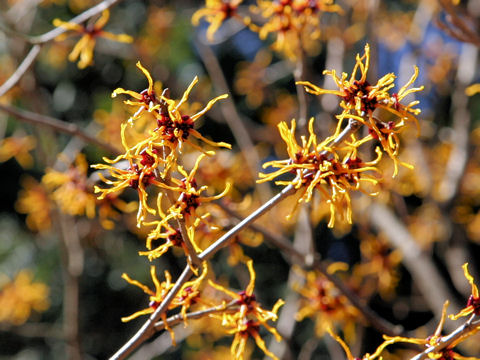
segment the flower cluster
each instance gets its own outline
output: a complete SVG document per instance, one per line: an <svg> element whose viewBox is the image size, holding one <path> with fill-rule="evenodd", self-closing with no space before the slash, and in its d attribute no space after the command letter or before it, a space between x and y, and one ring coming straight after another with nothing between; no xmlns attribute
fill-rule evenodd
<svg viewBox="0 0 480 360"><path fill-rule="evenodd" d="M339 133L340 127L337 127L337 132L333 135L318 143L314 129L314 119L309 120L309 138L302 136L300 145L295 138L296 123L293 119L290 129L284 121L278 126L282 139L286 142L289 159L285 160L275 160L263 164L264 168L271 167L279 169L268 174L260 173L260 182L270 181L284 174L293 173L296 177L292 180L279 180L274 183L278 185L293 185L295 189L302 189L298 203L311 201L315 189L319 191L322 197L330 206L331 215L328 226L333 228L337 214L342 218L346 218L348 224L352 222L350 191L359 190L372 195L377 193L373 190L364 189L364 182L375 186L378 182L378 178L364 172L379 172L375 165L381 160L381 153L377 147L377 158L371 161L365 162L358 156L355 142L351 143L348 150L342 158L332 145Z"/></svg>
<svg viewBox="0 0 480 360"><path fill-rule="evenodd" d="M331 216L328 226L333 228L337 213L349 223L352 222L350 192L358 190L373 196L378 192L371 185L376 186L380 179L371 173L381 173L376 166L380 160L383 152L387 153L394 162L394 177L398 171L398 164L411 167L398 159L399 149L399 141L398 132L404 128L407 120L418 124L415 117L421 110L414 107L419 101L412 101L406 105L400 103L406 96L424 87L408 89L418 75L417 68L409 81L395 94L388 93L394 86L395 75L391 73L384 76L373 86L366 80L370 62L369 47L367 43L364 56L357 55L355 66L349 80L347 74L343 73L341 79L336 76L335 70L323 72L333 77L340 90L325 90L305 81L296 82L305 86L306 91L318 95L329 93L339 96L341 100L342 113L336 116L338 122L334 134L319 142L314 131L314 118L310 120L308 126L309 137L302 136L300 145L295 138L296 123L293 119L290 129L284 121L278 125L281 136L287 146L288 159L267 162L262 166L279 168L275 171L267 174L260 173L260 182L269 181L288 173L293 173L296 177L292 180L277 180L275 184L292 186L296 189L303 189L298 202L309 202L312 198L314 190L318 190L325 202L329 204ZM376 158L369 161L362 160L358 155L360 145L376 140L380 145L375 148ZM369 134L359 140L356 136L352 125L343 145L339 140L343 135L346 119L350 124L354 123L366 126ZM374 112L377 108L386 110L398 120L380 121ZM365 188L365 183L370 184L370 189ZM361 77L357 79L359 71Z"/></svg>
<svg viewBox="0 0 480 360"><path fill-rule="evenodd" d="M161 314L165 330L169 330L174 343L175 338L167 317L167 312L177 312L186 325L192 305L200 305L200 311L209 311L204 306L214 306L229 334L235 334L231 353L238 359L243 358L247 339L252 336L260 348L268 355L274 358L259 335L260 324L278 338L278 334L267 322L276 320L278 308L284 303L280 299L271 311L263 310L255 299L253 292L255 277L252 260L248 261L251 280L246 291L236 294L210 281L210 286L232 297L229 306L225 300L215 305L208 297L203 295L204 281L209 269L206 261L202 261L197 255L203 250L196 238L220 228L212 221L212 217L205 205L226 195L232 187L228 181L219 194L212 196L208 186L199 185L196 176L202 160L216 153L211 150L205 150L194 138L210 147L230 148L229 144L212 141L202 136L194 127L197 120L202 116L219 100L224 99L227 95L221 95L209 101L204 108L192 115L186 114L183 110L190 94L198 79L194 79L178 102L170 98L168 88L158 93L154 87L154 82L148 70L137 62L137 67L147 77L148 87L139 92L117 88L111 96L127 95L131 98L124 101L134 112L128 121L121 124L121 137L124 153L113 159L104 158L105 163L91 166L98 171L98 176L107 186L95 186L95 192L99 194L98 199L104 200L112 196L117 196L127 189L133 189L138 193L139 205L137 216L137 227L150 228L146 240L146 250L138 252L152 261L157 259L173 248L181 249L189 265L196 277L192 280L185 282ZM161 281L157 278L155 266L151 266L150 272L155 288L151 289L125 274L123 278L128 282L142 289L149 297L149 307L121 319L126 321L155 312L175 285L169 272L164 272L165 280ZM142 138L127 135L137 123L146 117L154 122L154 127L147 127L149 133ZM200 152L190 171L186 170L184 157L179 158L191 149ZM249 258L242 254L236 256L237 260L244 261ZM157 199L155 204L148 200L153 196ZM199 276L199 267L203 268Z"/></svg>
<svg viewBox="0 0 480 360"><path fill-rule="evenodd" d="M420 102L416 100L410 101L407 105L401 104L402 100L410 94L423 90L423 86L415 88L409 88L414 82L418 76L418 68L414 67L414 73L407 83L399 89L398 93L389 93L395 86L394 82L396 77L393 73L389 73L380 78L375 85L370 84L367 79L368 72L370 65L370 47L366 43L364 56L357 54L356 63L350 77L345 72L339 78L334 70L325 70L324 74L333 78L339 90L330 90L321 88L307 81L300 81L296 84L304 85L306 91L315 95L330 94L338 96L341 100L340 105L343 109L342 117L356 120L368 128L369 136L362 139L356 144L358 146L373 139L379 141L383 150L393 159L395 167L394 176L398 173L398 163L409 168L409 165L398 160L399 148L399 138L397 134L404 129L407 121L415 123L418 129L418 121L415 116L422 111L415 107ZM393 119L386 121L379 118L375 110L383 110L393 115Z"/></svg>
<svg viewBox="0 0 480 360"><path fill-rule="evenodd" d="M207 38L211 41L213 41L215 32L219 29L223 22L224 22L230 18L238 16L236 12L238 7L242 2L244 0L206 0L205 8L200 9L195 12L192 17L192 23L196 26L198 26L200 22L200 19L204 18L210 24L207 31Z"/></svg>
<svg viewBox="0 0 480 360"><path fill-rule="evenodd" d="M353 327L359 314L356 308L350 304L347 298L338 291L334 284L317 271L301 272L305 280L305 284L301 286L296 285L294 289L301 295L300 308L295 318L300 321L306 318L313 318L315 321L315 332L318 337L323 336L327 330L335 325L341 324L345 332L351 335L355 332ZM335 263L331 265L332 272L341 266Z"/></svg>
<svg viewBox="0 0 480 360"><path fill-rule="evenodd" d="M155 266L151 266L150 271L151 277L156 290L152 290L138 281L131 279L125 272L122 276L127 282L140 288L149 296L149 303L148 307L122 319L123 322L127 322L140 316L153 313L162 302L174 285L172 282L170 273L167 271L164 272L165 280L161 283L156 274L156 270ZM207 264L205 261L203 268L202 274L194 280L189 281L184 284L173 300L168 306L168 310L172 310L180 307L180 313L184 320L186 326L187 320L186 314L191 305L201 301L200 296L200 287L208 272ZM165 325L165 329L170 332L173 344L175 345L175 336L173 330L168 326L167 317L167 312L162 312L162 319Z"/></svg>
<svg viewBox="0 0 480 360"><path fill-rule="evenodd" d="M137 67L144 73L148 81L148 88L138 93L134 91L118 88L113 92L112 97L122 94L130 95L134 100L125 100L125 104L136 107L135 113L128 122L121 125L122 142L125 153L112 160L104 158L105 164L93 165L96 169L108 171L111 179L107 179L104 175L100 174L102 181L111 186L107 188L95 187L95 192L100 193L99 200L110 194L121 192L127 188L131 188L137 191L140 202L136 224L140 226L148 214L156 215L157 211L148 204L148 198L147 187L154 186L160 189L179 193L179 198L171 208L170 215L167 219L180 218L194 210L203 201L210 201L215 198L201 198L200 193L206 190L206 186L198 188L194 178L195 170L188 176L182 166L177 164L177 158L182 149L184 143L211 156L214 152L204 150L191 140L191 136L213 146L230 148L230 145L222 142L216 143L205 138L194 128L195 122L211 108L217 101L226 97L226 95L219 96L208 102L204 109L191 116L181 112L180 108L188 99L190 93L198 79L194 79L185 92L180 100L176 101L168 97L168 90L159 95L155 92L151 75L141 64L137 62ZM148 137L131 145L127 143L126 133L129 129L129 124L141 117L144 113L152 115L156 122L157 127L149 132ZM174 170L185 177L178 179L170 177ZM128 166L121 167L122 162Z"/></svg>
<svg viewBox="0 0 480 360"><path fill-rule="evenodd" d="M284 0L280 1L262 0L257 0L257 4L249 7L253 16L240 16L236 10L243 0L207 0L205 8L199 10L192 16L192 23L197 26L201 18L205 18L210 25L207 31L207 38L212 41L215 33L226 20L234 17L248 25L250 29L258 33L261 40L265 40L270 34L274 36L273 50L283 54L292 61L302 57L302 52L313 53L318 51L318 44L321 32L320 19L324 13L342 13L342 8L331 0ZM265 21L260 26L252 22L252 17L259 15Z"/></svg>
<svg viewBox="0 0 480 360"><path fill-rule="evenodd" d="M472 335L480 330L480 328L475 328L468 333L457 337L444 346L440 346L446 340L441 334L446 318L446 313L449 302L447 300L443 307L441 319L433 335L429 336L425 339L421 338L411 338L398 336L394 337L391 337L384 335L384 339L389 343L409 343L413 344L424 345L428 351L427 359L439 359L452 360L456 359L461 360L479 360L475 357L465 357L453 350L458 344L465 340L468 336Z"/></svg>
<svg viewBox="0 0 480 360"><path fill-rule="evenodd" d="M302 0L288 0L280 1L258 0L257 5L252 8L252 13L259 13L267 21L261 26L250 24L250 28L259 33L260 39L265 40L270 34L274 35L273 49L285 55L288 59L295 60L302 57L302 52L315 53L318 49L318 44L321 33L320 21L323 14L328 12L333 13L342 13L342 8L331 0L316 0L312 1Z"/></svg>
<svg viewBox="0 0 480 360"><path fill-rule="evenodd" d="M49 308L49 302L48 300L49 290L48 286L40 282L33 282L33 276L31 272L27 270L23 270L18 273L12 282L5 274L0 274L0 323L7 322L15 325L19 325L25 323L33 311L42 312Z"/></svg>
<svg viewBox="0 0 480 360"><path fill-rule="evenodd" d="M283 300L279 299L270 311L263 309L257 301L254 292L255 280L256 276L253 267L253 261L249 260L247 264L250 275L250 281L245 290L237 293L227 289L222 286L211 281L208 282L213 287L229 296L234 303L238 308L232 313L226 311L221 315L212 315L222 319L222 326L227 328L229 334L235 334L231 349L232 358L237 359L243 359L247 341L251 337L254 339L258 347L263 350L266 355L274 359L278 358L267 349L265 343L261 337L259 332L261 326L265 327L275 337L277 341L281 341L281 336L273 327L268 324L268 321L276 321L278 316L277 313L280 307L284 304Z"/></svg>

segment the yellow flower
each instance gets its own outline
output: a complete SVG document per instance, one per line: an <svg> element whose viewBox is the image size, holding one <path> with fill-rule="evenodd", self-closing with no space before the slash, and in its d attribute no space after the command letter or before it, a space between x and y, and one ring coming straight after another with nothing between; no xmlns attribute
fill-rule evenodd
<svg viewBox="0 0 480 360"><path fill-rule="evenodd" d="M464 274L471 286L471 294L467 302L467 306L463 309L456 315L450 315L449 317L454 320L458 319L460 317L467 316L471 314L480 315L480 298L479 291L477 286L474 282L474 278L470 274L468 270L468 263L465 263L462 267L464 271Z"/></svg>
<svg viewBox="0 0 480 360"><path fill-rule="evenodd" d="M191 255L188 248L185 243L181 231L178 227L174 227L169 224L168 221L176 217L176 214L167 215L164 213L159 204L158 210L161 220L157 220L150 222L144 222L143 225L147 226L156 225L156 228L149 233L146 242L147 251L140 251L139 255L146 255L150 261L160 257L172 247L181 247L187 257ZM201 251L194 239L195 233L195 227L192 226L187 229L187 233L188 239L197 253ZM164 238L165 242L152 249L152 241ZM162 197L160 192L158 198L160 203Z"/></svg>
<svg viewBox="0 0 480 360"><path fill-rule="evenodd" d="M394 176L398 173L397 164L409 167L409 165L399 161L397 157L399 150L399 141L397 133L404 128L406 120L415 123L418 130L418 121L415 116L419 114L421 110L415 107L420 101L412 101L406 105L399 103L408 95L423 90L423 86L409 89L418 76L418 68L414 67L414 73L408 82L396 93L390 94L390 90L395 86L394 81L396 77L393 73L386 74L373 86L366 79L370 64L370 48L367 43L363 57L357 54L355 66L349 79L347 73L342 73L341 79L337 76L335 70L325 70L324 74L331 76L338 87L338 90L323 89L306 81L300 81L296 84L304 85L307 92L317 95L328 94L334 94L342 99L340 105L344 110L343 117L357 120L368 128L370 135L359 141L357 146L374 139L380 142L384 151L391 157L395 164ZM397 121L384 122L372 114L377 109L383 109L396 117ZM358 72L360 72L358 80Z"/></svg>
<svg viewBox="0 0 480 360"><path fill-rule="evenodd" d="M195 77L179 101L175 101L164 94L160 96L160 105L155 106L153 109L159 111L157 117L157 122L158 128L155 130L159 133L159 137L163 139L169 143L171 147L181 149L183 141L200 151L206 153L203 149L189 140L190 135L212 146L219 147L231 148L231 145L223 142L214 142L207 139L200 134L194 127L195 122L209 110L219 100L227 98L227 94L220 95L209 101L205 107L194 115L181 114L180 109L183 104L187 101L191 91L198 81L198 77Z"/></svg>
<svg viewBox="0 0 480 360"><path fill-rule="evenodd" d="M49 305L48 297L49 289L47 285L39 282L33 282L33 276L31 272L24 269L19 272L12 282L6 275L0 273L0 322L7 322L16 325L20 325L26 322L30 316L32 311L42 312L48 309Z"/></svg>
<svg viewBox="0 0 480 360"><path fill-rule="evenodd" d="M96 37L102 37L111 40L127 43L131 43L134 39L130 36L125 34L114 34L104 31L103 28L109 20L109 10L104 10L98 20L93 24L85 26L71 22L65 22L58 19L53 19L53 25L57 27L62 27L68 30L70 30L82 35L80 39L77 43L68 57L70 61L74 62L80 57L78 64L77 63L78 68L82 69L93 64L93 52L96 42ZM56 40L63 40L66 36L59 36Z"/></svg>
<svg viewBox="0 0 480 360"><path fill-rule="evenodd" d="M198 158L192 170L188 173L184 170L182 166L177 166L177 171L184 177L180 180L172 177L171 181L176 185L172 186L162 184L161 186L167 189L180 193L175 204L171 206L168 212L172 217L185 219L187 223L187 226L195 226L198 224L196 210L201 204L217 200L225 196L229 191L232 185L227 181L224 191L219 194L212 196L202 196L202 193L208 189L206 185L199 187L195 179L195 175L199 166L200 161L205 157L205 154L201 154Z"/></svg>
<svg viewBox="0 0 480 360"><path fill-rule="evenodd" d="M75 160L75 164L70 166L66 171L62 172L51 169L47 169L46 174L42 177L42 182L48 190L52 191L52 196L55 201L63 212L72 215L81 215L85 214L88 218L93 218L95 214L95 197L87 178L88 164L83 154L79 154Z"/></svg>
<svg viewBox="0 0 480 360"><path fill-rule="evenodd" d="M205 7L196 11L192 17L192 23L194 26L198 26L201 18L205 18L206 21L210 24L207 30L207 38L209 41L213 41L214 35L215 33L220 27L224 21L236 15L236 10L237 8L243 0L206 0Z"/></svg>
<svg viewBox="0 0 480 360"><path fill-rule="evenodd" d="M127 322L140 316L150 314L154 312L162 302L170 290L175 285L171 281L171 274L167 271L164 272L165 277L165 281L161 282L157 278L155 266L151 266L150 271L151 277L155 287L155 290L151 290L150 288L136 280L131 279L126 273L122 274L122 278L126 280L127 282L140 288L148 295L150 301L148 307L129 316L121 318L122 322ZM204 261L202 274L195 279L185 283L176 295L168 307L168 311L181 306L180 312L186 324L186 312L191 305L200 300L200 293L199 289L208 271L207 263ZM165 325L165 329L169 331L171 336L173 345L175 345L175 339L173 331L168 325L166 318L166 310L161 316Z"/></svg>
<svg viewBox="0 0 480 360"><path fill-rule="evenodd" d="M15 159L23 168L27 168L33 166L33 158L29 152L35 148L36 142L34 137L30 136L26 136L22 137L13 136L11 137L5 138L0 141L0 162L5 162L11 158L15 158Z"/></svg>
<svg viewBox="0 0 480 360"><path fill-rule="evenodd" d="M291 159L271 161L263 164L264 168L271 166L280 170L266 174L260 173L260 182L270 181L277 177L287 173L292 173L297 176L292 180L286 181L281 180L274 182L278 185L293 185L295 189L303 188L298 203L311 201L314 190L319 190L323 200L329 204L331 216L328 226L333 227L337 213L342 218L346 217L348 223L352 223L352 216L349 191L359 190L373 196L377 192L367 192L361 187L362 183L370 183L377 186L379 178L364 173L368 171L379 172L375 165L381 160L381 153L377 147L377 158L369 162L364 162L358 157L355 142L346 145L347 152L341 161L335 148L329 147L340 131L341 120L335 134L318 143L313 127L313 117L309 122L309 135L308 140L303 135L301 145L296 141L295 136L296 122L292 121L291 129L284 121L278 125L280 133L287 146L287 151Z"/></svg>
<svg viewBox="0 0 480 360"><path fill-rule="evenodd" d="M111 96L113 98L120 94L125 94L130 96L135 99L134 101L128 100L123 101L125 104L138 107L138 109L135 113L129 120L130 123L141 115L144 110L152 111L153 106L160 104L160 102L154 89L154 83L151 75L147 69L143 67L139 60L136 64L137 68L139 68L146 77L148 82L148 88L144 90L139 93L131 90L126 90L122 88L118 88L114 90Z"/></svg>
<svg viewBox="0 0 480 360"><path fill-rule="evenodd" d="M309 53L315 53L318 49L318 44L321 32L320 31L321 24L320 19L323 13L328 12L342 13L342 9L331 0L303 0L281 1L257 0L258 5L251 8L254 13L260 13L262 17L266 19L265 23L261 26L250 24L251 29L259 33L259 37L263 40L267 38L269 34L273 34L275 38L273 45L274 50L285 54L285 56L291 60L295 60L299 58L302 51Z"/></svg>
<svg viewBox="0 0 480 360"><path fill-rule="evenodd" d="M274 359L278 358L267 349L265 344L259 333L259 329L261 325L274 335L277 341L281 341L281 337L275 329L267 323L269 320L276 321L278 317L277 313L279 309L285 302L281 299L278 300L270 311L263 309L257 301L253 292L254 290L256 275L253 266L253 261L249 260L247 264L250 275L250 281L245 290L237 293L227 289L209 280L209 284L216 289L228 295L239 308L232 314L228 311L224 312L221 316L223 326L227 327L230 334L235 334L231 349L231 354L234 359L243 359L247 341L249 337L253 337L258 347L268 356ZM212 315L214 318L218 315Z"/></svg>
<svg viewBox="0 0 480 360"><path fill-rule="evenodd" d="M27 215L26 220L26 224L30 230L42 232L50 229L52 224L50 214L52 208L52 204L49 198L48 193L44 186L32 177L24 177L21 181L22 189L19 193L18 199L15 205L16 210L20 213Z"/></svg>
<svg viewBox="0 0 480 360"><path fill-rule="evenodd" d="M166 296L170 289L175 285L171 281L171 274L167 271L164 272L165 277L165 281L161 282L157 278L155 266L151 266L150 271L151 277L155 287L155 290L151 290L150 288L136 280L131 279L127 274L123 273L121 277L129 283L138 287L143 290L145 294L149 295L149 306L142 310L138 311L131 315L126 317L121 318L121 322L127 322L132 320L140 316L149 314L153 313ZM168 326L164 327L170 332L173 342L174 340L174 333ZM166 311L160 316L166 325Z"/></svg>
<svg viewBox="0 0 480 360"><path fill-rule="evenodd" d="M194 144L188 139L191 135L213 146L231 148L231 145L223 142L216 143L205 138L194 128L194 123L210 109L219 100L229 96L226 94L221 95L209 101L205 107L194 115L188 115L180 113L180 108L185 104L193 88L198 81L198 77L195 77L179 101L174 100L169 98L169 93L167 89L161 94L157 96L154 90L154 85L153 80L149 72L138 61L137 66L144 74L147 78L148 82L148 88L138 93L134 91L118 88L112 93L112 97L122 94L126 94L134 98L134 101L128 100L124 101L126 104L138 107L137 111L128 121L137 120L146 109L156 118L157 128L150 134L150 138L145 141L142 145L143 146L148 142L155 142L159 146L168 146L172 152L177 149L181 150L183 142L187 142L197 150L210 154L197 145Z"/></svg>
<svg viewBox="0 0 480 360"><path fill-rule="evenodd" d="M480 92L480 84L475 84L468 86L465 90L465 94L468 96L472 96Z"/></svg>

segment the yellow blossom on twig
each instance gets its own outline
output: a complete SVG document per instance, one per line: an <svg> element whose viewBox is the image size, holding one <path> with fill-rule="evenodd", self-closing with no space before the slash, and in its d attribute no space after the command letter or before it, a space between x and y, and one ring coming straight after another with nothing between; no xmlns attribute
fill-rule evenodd
<svg viewBox="0 0 480 360"><path fill-rule="evenodd" d="M446 311L449 303L447 300L443 307L441 319L433 335L429 336L425 339L417 338L410 338L397 336L391 337L384 335L384 339L392 343L396 343L400 342L417 344L421 345L425 345L428 350L442 343L444 339L441 334L446 318ZM455 352L453 348L468 337L470 335L472 335L480 330L478 327L470 331L468 335L464 335L460 336L446 346L442 346L436 351L428 351L428 359L436 359L479 360L477 357L465 357Z"/></svg>
<svg viewBox="0 0 480 360"><path fill-rule="evenodd" d="M370 135L360 141L357 146L373 139L377 140L381 143L383 150L393 159L395 167L393 176L398 173L397 164L412 167L396 159L399 152L399 142L397 134L405 125L405 121L410 121L416 124L418 130L418 121L415 116L419 114L421 110L414 107L420 102L415 100L405 105L401 104L402 100L410 94L423 90L423 86L415 88L409 88L414 82L418 76L418 68L414 66L414 73L407 83L396 93L390 94L390 90L395 86L394 82L396 77L392 72L381 77L374 86L367 81L367 76L370 65L370 48L367 43L363 57L357 54L355 66L349 79L347 73L342 73L341 78L338 77L335 70L325 70L324 74L331 76L338 87L338 90L323 89L306 81L300 81L296 84L304 85L307 92L317 95L332 94L341 98L340 106L344 109L343 116L357 120L368 128ZM383 109L396 117L398 121L383 121L373 114L376 109Z"/></svg>
<svg viewBox="0 0 480 360"><path fill-rule="evenodd" d="M368 353L364 355L361 359L353 356L349 348L345 342L337 335L333 332L331 328L326 329L330 335L341 345L347 356L347 360L373 360L377 358L378 358L385 348L387 346L395 342L394 340L387 340L382 343L376 350L372 355L368 354ZM381 356L379 359L382 360Z"/></svg>
<svg viewBox="0 0 480 360"><path fill-rule="evenodd" d="M243 359L247 341L249 337L253 337L258 347L268 356L274 359L278 358L267 349L264 341L260 336L259 332L260 326L265 327L278 341L282 340L280 334L271 326L267 323L269 320L276 321L278 317L277 313L279 309L285 302L281 299L278 300L270 311L263 309L257 301L253 292L255 284L256 275L253 266L253 261L249 260L247 263L250 275L250 281L245 290L237 293L227 289L209 280L209 284L213 287L229 296L240 307L233 314L229 311L224 312L221 316L213 315L212 316L221 318L223 326L227 328L230 334L235 334L231 349L231 354L234 359Z"/></svg>
<svg viewBox="0 0 480 360"><path fill-rule="evenodd" d="M139 117L144 110L152 111L151 110L153 106L159 104L159 100L154 89L154 83L151 75L147 69L143 67L139 60L136 64L137 68L141 70L146 77L148 82L148 88L143 90L139 93L131 90L126 90L122 88L118 88L113 91L111 96L113 98L120 94L130 95L134 100L125 100L124 102L125 104L138 107L137 111L135 113L128 121L131 122Z"/></svg>
<svg viewBox="0 0 480 360"><path fill-rule="evenodd" d="M381 160L381 153L377 147L377 157L374 161L363 162L357 155L356 145L351 143L347 144L347 153L341 160L335 148L331 147L333 140L338 136L340 129L338 125L335 134L318 143L313 127L314 118L309 121L309 138L302 136L301 145L296 141L295 134L296 124L293 119L290 129L284 121L278 125L280 133L287 146L287 151L291 159L281 160L276 160L265 163L263 167L273 167L279 169L271 173L260 173L260 182L270 181L284 174L291 173L295 175L294 180L276 180L276 185L293 185L295 189L303 188L298 202L308 202L312 199L314 190L318 190L322 196L322 200L327 202L330 206L331 217L328 226L333 228L336 214L346 218L348 223L352 222L350 199L349 192L357 190L365 192L370 195L375 195L377 192L367 192L362 189L361 184L365 182L376 185L379 179L364 173L368 171L379 172L375 165Z"/></svg>
<svg viewBox="0 0 480 360"><path fill-rule="evenodd" d="M155 266L151 266L149 271L156 290L151 290L150 288L136 280L131 279L126 273L122 274L122 278L129 283L142 289L149 297L150 302L148 307L129 316L121 318L122 322L127 322L140 316L153 313L163 301L174 284L171 280L171 276L168 271L164 271L165 281L161 282L157 278ZM200 300L200 293L199 289L208 271L208 266L204 261L202 274L195 279L184 283L179 291L173 300L169 305L167 310L171 310L181 306L180 312L186 324L187 319L186 312L191 305ZM161 316L166 330L168 330L171 336L173 345L175 345L175 338L173 330L169 327L165 311Z"/></svg>

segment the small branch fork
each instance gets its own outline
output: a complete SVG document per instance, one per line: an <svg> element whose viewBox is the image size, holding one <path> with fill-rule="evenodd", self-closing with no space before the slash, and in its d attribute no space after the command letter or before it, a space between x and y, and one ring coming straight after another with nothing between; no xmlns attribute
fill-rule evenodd
<svg viewBox="0 0 480 360"><path fill-rule="evenodd" d="M477 330L480 326L480 320L474 313L466 322L448 335L443 337L438 341L437 345L429 347L423 352L411 358L411 360L420 360L427 359L430 353L437 353L448 347L453 344L458 340L467 335Z"/></svg>

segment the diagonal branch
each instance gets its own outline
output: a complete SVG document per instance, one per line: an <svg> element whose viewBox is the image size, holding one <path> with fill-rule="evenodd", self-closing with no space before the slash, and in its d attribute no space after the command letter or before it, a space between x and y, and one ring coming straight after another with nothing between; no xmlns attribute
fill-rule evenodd
<svg viewBox="0 0 480 360"><path fill-rule="evenodd" d="M18 120L35 125L47 127L55 130L64 133L80 138L86 142L100 147L111 153L116 154L121 153L120 150L108 143L106 143L96 138L96 137L85 132L75 124L66 122L55 118L43 115L2 104L0 104L0 110L17 118Z"/></svg>
<svg viewBox="0 0 480 360"><path fill-rule="evenodd" d="M476 315L471 315L473 316L462 325L448 335L440 338L437 345L429 347L423 352L410 359L413 360L417 360L430 359L429 354L434 354L439 352L445 349L454 344L463 337L470 335L474 332L478 331L480 324L480 318L473 321Z"/></svg>
<svg viewBox="0 0 480 360"><path fill-rule="evenodd" d="M16 85L20 79L33 63L40 52L42 46L36 43L30 50L22 62L15 71L0 87L0 97L6 93Z"/></svg>

